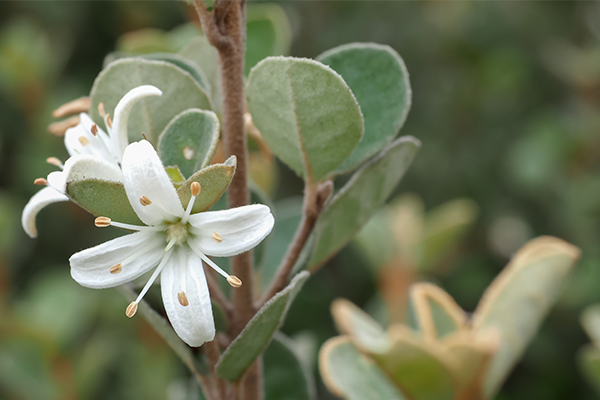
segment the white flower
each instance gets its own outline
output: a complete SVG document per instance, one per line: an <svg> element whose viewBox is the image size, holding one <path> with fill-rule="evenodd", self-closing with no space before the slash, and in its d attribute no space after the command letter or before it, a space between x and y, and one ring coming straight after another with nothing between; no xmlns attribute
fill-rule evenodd
<svg viewBox="0 0 600 400"><path fill-rule="evenodd" d="M145 226L137 226L115 222L106 217L97 217L96 226L111 225L136 232L107 242L75 254L70 259L72 277L81 285L92 288L106 288L118 286L131 281L156 267L152 275L136 300L127 307L126 314L131 318L135 313L139 303L160 273L162 296L168 317L177 334L190 346L199 346L214 339L215 331L210 298L202 263L205 262L226 278L232 286L240 286L241 282L218 267L208 256L229 257L249 250L261 242L270 233L275 220L266 205L252 205L221 211L213 211L191 214L192 207L201 190L200 185L196 182L191 185L192 197L185 210L156 152L148 141L140 141L129 145L125 151L122 163L125 190L132 207Z"/></svg>
<svg viewBox="0 0 600 400"><path fill-rule="evenodd" d="M103 115L108 134L98 127L86 113L80 113L80 123L76 126L67 130L64 139L65 147L71 157L63 165L58 159L51 157L47 161L63 170L50 173L47 180L41 179L35 181L47 186L34 195L24 208L22 215L22 226L26 233L33 238L37 236L35 221L37 214L49 204L70 200L65 194L67 183L74 180L93 177L122 182L122 177L119 166L126 146L128 142L127 123L133 105L142 98L149 96L161 96L162 92L156 87L149 85L144 85L131 90L120 100L115 109L114 125L108 114ZM85 174L73 175L73 171L85 171ZM80 163L85 163L84 168L76 165Z"/></svg>

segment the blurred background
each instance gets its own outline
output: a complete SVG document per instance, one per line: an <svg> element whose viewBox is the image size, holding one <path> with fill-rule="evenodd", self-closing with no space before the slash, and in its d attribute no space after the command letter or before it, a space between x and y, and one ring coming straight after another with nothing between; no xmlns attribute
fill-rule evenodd
<svg viewBox="0 0 600 400"><path fill-rule="evenodd" d="M445 217L460 221L443 248L421 255L426 261L412 262L398 280L400 289L415 279L434 281L448 291L466 311L472 311L487 286L524 242L538 235L555 235L581 247L584 253L561 298L496 399L592 399L596 397L576 366L576 351L588 340L579 324L579 313L586 305L600 301L600 76L600 6L595 2L463 2L290 1L278 3L289 18L292 36L290 55L313 58L328 49L348 42L375 42L390 45L402 55L411 77L414 103L401 133L418 137L424 144L391 202L406 215L396 227L405 243L419 240L411 222L435 232L449 200L456 207ZM53 205L38 215L39 238L29 239L20 226L20 210L38 189L32 181L56 169L44 161L48 156L67 157L62 140L46 132L53 109L68 101L88 94L108 52L129 49L121 35L147 27L169 31L190 20L190 12L183 3L172 1L65 2L59 1L0 1L0 399L183 399L190 378L182 364L142 318L126 319L123 312L127 303L115 290L96 291L79 287L70 277L67 258L76 251L95 245L115 234L92 228L93 217L71 203ZM361 238L345 248L307 283L293 306L283 329L303 349L316 374L316 354L323 341L337 334L328 309L332 300L343 296L377 315L384 267L389 260L375 260ZM280 163L263 183L275 202L301 195L302 182ZM320 382L319 399L334 399ZM396 317L382 314L383 321Z"/></svg>

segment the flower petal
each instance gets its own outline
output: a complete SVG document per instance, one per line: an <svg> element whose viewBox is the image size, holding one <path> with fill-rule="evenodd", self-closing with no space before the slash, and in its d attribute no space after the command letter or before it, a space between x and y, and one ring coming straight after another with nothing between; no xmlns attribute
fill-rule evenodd
<svg viewBox="0 0 600 400"><path fill-rule="evenodd" d="M183 216L184 212L175 189L168 176L162 163L153 147L148 141L144 140L132 143L127 147L123 156L122 168L125 188L130 202L138 217L147 225L156 225L165 220L174 220ZM144 207L140 202L140 196L147 196L152 203Z"/></svg>
<svg viewBox="0 0 600 400"><path fill-rule="evenodd" d="M50 204L69 200L68 197L57 191L51 187L45 187L36 193L29 201L26 205L23 210L21 222L24 230L31 238L37 237L37 231L35 221L37 214L45 207Z"/></svg>
<svg viewBox="0 0 600 400"><path fill-rule="evenodd" d="M120 161L127 145L129 144L127 124L130 113L133 107L137 101L145 97L152 96L162 96L162 91L151 85L142 85L131 90L120 100L115 109L114 115L113 126L111 137L112 145L114 150L118 156Z"/></svg>
<svg viewBox="0 0 600 400"><path fill-rule="evenodd" d="M71 156L82 155L92 155L116 164L118 160L110 149L111 144L106 134L99 128L96 136L91 133L91 129L93 122L87 114L81 112L80 117L80 122L77 126L70 128L66 131L64 139L65 147Z"/></svg>
<svg viewBox="0 0 600 400"><path fill-rule="evenodd" d="M77 155L69 158L66 162L62 171L56 171L49 174L47 179L51 187L62 193L66 193L66 184L73 181L92 178L110 181L119 182L123 180L121 171L116 164L105 160L96 156L90 155Z"/></svg>
<svg viewBox="0 0 600 400"><path fill-rule="evenodd" d="M215 330L211 301L201 260L186 247L177 246L173 255L161 273L161 287L163 300L168 317L178 336L189 345L195 347L201 346L205 342L214 340ZM181 292L185 293L188 305L184 306L180 303L179 298Z"/></svg>
<svg viewBox="0 0 600 400"><path fill-rule="evenodd" d="M118 286L133 280L142 275L157 265L164 255L164 238L154 232L136 232L109 241L99 245L74 254L69 260L71 267L71 274L75 281L83 286L98 289ZM121 272L111 273L110 268L122 263ZM131 259L125 262L129 258Z"/></svg>
<svg viewBox="0 0 600 400"><path fill-rule="evenodd" d="M192 239L205 255L221 257L229 257L250 250L260 243L272 230L274 222L274 218L268 206L257 204L220 211L198 213L190 216L189 221L194 228L193 232L196 236ZM213 239L213 232L217 233L222 239L219 243Z"/></svg>

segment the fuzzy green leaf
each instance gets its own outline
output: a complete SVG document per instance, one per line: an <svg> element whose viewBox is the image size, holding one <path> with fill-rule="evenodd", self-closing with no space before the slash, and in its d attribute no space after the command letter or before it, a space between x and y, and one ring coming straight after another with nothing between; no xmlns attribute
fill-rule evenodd
<svg viewBox="0 0 600 400"><path fill-rule="evenodd" d="M316 391L314 379L311 370L302 364L293 347L293 342L287 337L278 331L274 336L273 339L263 354L265 400L312 400L316 399Z"/></svg>
<svg viewBox="0 0 600 400"><path fill-rule="evenodd" d="M397 389L374 363L359 352L347 337L337 337L327 341L320 350L319 365L321 375L325 384L334 394L347 400L401 400L405 399Z"/></svg>
<svg viewBox="0 0 600 400"><path fill-rule="evenodd" d="M336 173L344 173L354 169L373 155L380 151L396 137L406 118L411 105L412 94L410 85L408 72L402 59L395 50L388 46L371 43L351 43L334 48L318 56L317 60L327 65L340 74L355 95L364 116L364 135L362 140L349 157L337 168Z"/></svg>
<svg viewBox="0 0 600 400"><path fill-rule="evenodd" d="M284 11L278 4L264 4L249 4L247 11L247 34L245 60L245 74L248 75L250 71L258 62L267 57L271 56L288 55L292 37L290 24Z"/></svg>
<svg viewBox="0 0 600 400"><path fill-rule="evenodd" d="M131 139L140 140L144 132L151 142L156 143L158 136L175 116L190 108L211 109L212 107L210 99L206 92L189 73L169 62L150 60L145 60L138 58L125 58L112 63L99 74L92 86L90 115L100 126L104 125L98 111L98 104L102 102L106 111L112 114L119 100L130 90L141 85L153 85L163 91L162 97L143 98L134 106L129 117L128 128Z"/></svg>
<svg viewBox="0 0 600 400"><path fill-rule="evenodd" d="M205 211L211 208L219 199L227 189L235 173L236 165L236 157L232 156L222 164L213 164L197 172L185 181L178 190L178 193L182 206L186 208L191 198L191 183L198 182L201 186L201 191L199 195L196 199L191 213L196 213Z"/></svg>
<svg viewBox="0 0 600 400"><path fill-rule="evenodd" d="M201 35L191 40L179 51L179 54L194 63L199 69L203 71L209 82L211 87L211 92L210 92L213 103L213 109L216 113L220 108L220 83L218 53L216 49L209 43L205 36Z"/></svg>
<svg viewBox="0 0 600 400"><path fill-rule="evenodd" d="M218 118L214 112L195 109L189 109L176 116L167 126L160 136L158 143L158 152L163 163L170 166L178 166L184 176L190 176L210 164L218 143L220 127Z"/></svg>
<svg viewBox="0 0 600 400"><path fill-rule="evenodd" d="M137 225L143 225L141 221L131 206L122 183L91 178L82 180L72 181L67 184L66 194L70 199L81 207L95 216L101 216L108 217L115 221Z"/></svg>
<svg viewBox="0 0 600 400"><path fill-rule="evenodd" d="M290 305L309 276L309 272L301 272L293 278L287 287L278 293L263 306L224 352L216 366L217 375L230 381L237 381L260 354L265 350L275 333L282 325Z"/></svg>
<svg viewBox="0 0 600 400"><path fill-rule="evenodd" d="M171 181L176 188L178 188L184 183L186 179L185 178L177 166L166 166L165 169Z"/></svg>
<svg viewBox="0 0 600 400"><path fill-rule="evenodd" d="M578 260L581 251L574 246L555 237L540 237L529 242L515 255L509 264L488 288L474 314L473 327L482 331L493 328L501 333L500 346L490 365L485 382L484 391L487 397L492 397L496 392L522 354L526 346L537 331L544 317L560 293L561 288L567 276Z"/></svg>
<svg viewBox="0 0 600 400"><path fill-rule="evenodd" d="M351 91L341 77L331 69L313 60L288 57L269 57L255 66L250 73L247 88L248 105L253 121L274 153L299 175L308 181L318 182L324 179L347 158L362 138L363 122L361 111Z"/></svg>
<svg viewBox="0 0 600 400"><path fill-rule="evenodd" d="M309 262L309 268L317 267L325 262L351 239L378 209L383 205L406 172L420 146L420 142L412 137L406 136L398 139L389 145L376 157L356 172L348 182L333 198L321 215L315 228L317 237L316 244Z"/></svg>

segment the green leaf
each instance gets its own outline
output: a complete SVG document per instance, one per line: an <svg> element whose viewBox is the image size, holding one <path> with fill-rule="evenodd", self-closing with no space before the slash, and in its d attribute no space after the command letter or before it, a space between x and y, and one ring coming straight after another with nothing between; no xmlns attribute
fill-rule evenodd
<svg viewBox="0 0 600 400"><path fill-rule="evenodd" d="M331 69L313 60L288 57L268 57L253 68L248 79L247 92L248 105L253 121L274 153L299 175L309 182L318 182L324 179L347 158L360 141L363 133L363 121L361 111L351 91L341 77Z"/></svg>
<svg viewBox="0 0 600 400"><path fill-rule="evenodd" d="M337 337L327 341L320 350L319 367L321 375L325 384L332 393L347 400L405 400L403 396L376 365L359 352L347 337Z"/></svg>
<svg viewBox="0 0 600 400"><path fill-rule="evenodd" d="M158 136L175 116L190 108L211 109L211 101L206 92L189 73L171 63L160 61L127 58L113 62L99 74L94 83L91 93L91 103L90 114L93 120L98 123L102 122L98 109L98 104L102 102L107 113L113 113L118 101L130 90L141 85L153 85L163 91L162 97L143 98L133 107L128 123L130 138L137 140L141 138L141 134L145 133L151 142L155 143Z"/></svg>
<svg viewBox="0 0 600 400"><path fill-rule="evenodd" d="M143 225L141 221L131 206L122 183L91 178L82 180L72 181L67 184L66 193L69 198L81 207L95 216L104 216L118 222L139 225Z"/></svg>
<svg viewBox="0 0 600 400"><path fill-rule="evenodd" d="M178 188L185 182L185 178L177 166L167 166L169 167L165 167L165 169L171 181L176 188Z"/></svg>
<svg viewBox="0 0 600 400"><path fill-rule="evenodd" d="M217 50L209 43L205 36L201 35L189 41L179 52L179 54L194 63L199 69L203 71L211 86L211 97L213 101L213 109L216 113L220 108L221 101L220 94L220 82L218 54Z"/></svg>
<svg viewBox="0 0 600 400"><path fill-rule="evenodd" d="M232 156L222 164L213 164L197 172L185 181L178 190L178 194L183 207L186 208L191 198L191 183L198 182L201 186L201 191L199 195L196 199L191 213L196 213L205 211L211 208L214 203L216 203L226 190L231 182L236 170L236 157Z"/></svg>
<svg viewBox="0 0 600 400"><path fill-rule="evenodd" d="M195 109L189 109L174 117L161 134L158 143L158 153L164 164L171 166L176 165L185 176L190 176L210 164L218 143L220 127L218 118L214 112Z"/></svg>
<svg viewBox="0 0 600 400"><path fill-rule="evenodd" d="M580 255L579 249L563 240L549 236L533 239L518 251L509 264L485 292L474 314L473 327L478 330L497 329L502 336L498 351L492 361L486 378L484 390L487 397L492 397L496 392L522 354L529 340L533 337L546 314L559 295L561 287Z"/></svg>
<svg viewBox="0 0 600 400"><path fill-rule="evenodd" d="M344 246L385 202L399 182L410 165L416 153L420 146L420 142L412 137L406 136L400 138L393 142L376 157L357 171L342 189L335 195L321 215L315 228L317 237L315 247L309 262L309 268L315 268L321 265Z"/></svg>
<svg viewBox="0 0 600 400"><path fill-rule="evenodd" d="M277 331L263 355L264 375L264 384L265 400L312 400L316 399L316 391L315 384L312 372L309 368L302 364L293 347L293 343L288 337Z"/></svg>
<svg viewBox="0 0 600 400"><path fill-rule="evenodd" d="M351 43L334 48L318 56L317 60L327 65L340 74L355 95L364 116L364 135L362 140L349 157L337 168L336 173L344 173L352 170L378 152L395 138L406 119L411 103L412 95L408 72L402 59L395 50L388 46L371 43Z"/></svg>
<svg viewBox="0 0 600 400"><path fill-rule="evenodd" d="M146 28L123 34L117 41L116 47L118 51L132 53L145 53L168 52L173 50L167 32L158 29Z"/></svg>
<svg viewBox="0 0 600 400"><path fill-rule="evenodd" d="M585 331L592 341L592 342L600 344L600 304L596 304L589 306L581 313L580 317L581 323Z"/></svg>
<svg viewBox="0 0 600 400"><path fill-rule="evenodd" d="M155 60L168 62L175 65L180 68L189 73L204 90L207 94L211 92L211 87L207 77L205 76L204 72L191 61L180 55L171 53L163 53L139 54L124 52L111 52L105 58L103 63L104 69L113 62L120 59L127 58L137 58L147 60Z"/></svg>
<svg viewBox="0 0 600 400"><path fill-rule="evenodd" d="M594 346L590 345L586 345L580 349L577 355L577 364L589 383L595 390L598 395L600 395L600 350Z"/></svg>
<svg viewBox="0 0 600 400"><path fill-rule="evenodd" d="M351 302L344 299L336 299L332 305L332 314L339 331L344 334L349 336L355 344L361 348L371 351L379 351L384 352L392 345L387 334L384 330L382 326L369 315Z"/></svg>
<svg viewBox="0 0 600 400"><path fill-rule="evenodd" d="M224 352L216 366L217 375L230 381L238 381L245 371L267 347L273 336L283 323L290 305L310 274L304 271L295 276L286 288L278 293L263 306Z"/></svg>
<svg viewBox="0 0 600 400"><path fill-rule="evenodd" d="M269 56L288 55L291 44L292 35L290 25L284 10L278 4L249 4L247 10L247 34L245 60L245 75L248 75L251 69L261 60Z"/></svg>

